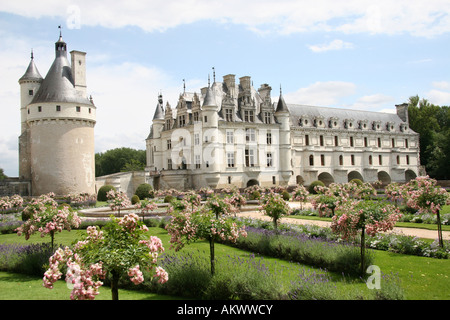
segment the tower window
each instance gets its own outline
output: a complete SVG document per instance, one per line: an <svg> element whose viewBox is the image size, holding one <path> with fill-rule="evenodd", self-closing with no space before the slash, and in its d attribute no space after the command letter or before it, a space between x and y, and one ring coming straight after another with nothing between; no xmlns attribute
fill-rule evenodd
<svg viewBox="0 0 450 320"><path fill-rule="evenodd" d="M76 106L76 112L81 112L81 107L80 106Z"/></svg>
<svg viewBox="0 0 450 320"><path fill-rule="evenodd" d="M272 153L267 153L267 167L272 167Z"/></svg>
<svg viewBox="0 0 450 320"><path fill-rule="evenodd" d="M61 106L59 105L56 106L56 111L61 111Z"/></svg>
<svg viewBox="0 0 450 320"><path fill-rule="evenodd" d="M29 90L29 95L32 96L33 96L34 93L33 90Z"/></svg>
<svg viewBox="0 0 450 320"><path fill-rule="evenodd" d="M42 107L40 106L38 106L38 112L42 112Z"/></svg>

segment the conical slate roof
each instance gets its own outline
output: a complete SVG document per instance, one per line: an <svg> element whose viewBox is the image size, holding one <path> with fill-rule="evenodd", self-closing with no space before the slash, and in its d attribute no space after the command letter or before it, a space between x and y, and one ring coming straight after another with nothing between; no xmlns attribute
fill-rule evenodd
<svg viewBox="0 0 450 320"><path fill-rule="evenodd" d="M203 106L217 106L214 95L210 87L208 86L203 103Z"/></svg>
<svg viewBox="0 0 450 320"><path fill-rule="evenodd" d="M33 55L32 53L31 60L25 73L19 80L19 82L27 80L41 81L43 79L36 66L34 62Z"/></svg>
<svg viewBox="0 0 450 320"><path fill-rule="evenodd" d="M281 93L280 94L280 95L276 110L276 112L289 112L289 109L288 109L283 97Z"/></svg>
<svg viewBox="0 0 450 320"><path fill-rule="evenodd" d="M75 88L70 64L67 58L67 54L65 44L61 36L56 44L55 59L39 89L31 103L60 102L64 102L86 104L92 104L88 98L81 95Z"/></svg>

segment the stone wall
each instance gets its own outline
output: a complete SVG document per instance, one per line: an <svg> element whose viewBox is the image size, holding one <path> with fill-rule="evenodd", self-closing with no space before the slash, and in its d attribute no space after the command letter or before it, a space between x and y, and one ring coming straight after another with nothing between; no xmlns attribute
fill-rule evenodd
<svg viewBox="0 0 450 320"><path fill-rule="evenodd" d="M17 194L23 197L32 195L31 194L31 181L27 180L21 180L18 178L8 178L0 180L0 197L9 196L11 196Z"/></svg>
<svg viewBox="0 0 450 320"><path fill-rule="evenodd" d="M130 199L134 194L138 186L143 183L146 183L145 175L145 171L132 171L128 172L121 172L113 174L102 176L96 178L96 191L98 192L99 188L105 185L111 185L115 187L117 191L125 192Z"/></svg>

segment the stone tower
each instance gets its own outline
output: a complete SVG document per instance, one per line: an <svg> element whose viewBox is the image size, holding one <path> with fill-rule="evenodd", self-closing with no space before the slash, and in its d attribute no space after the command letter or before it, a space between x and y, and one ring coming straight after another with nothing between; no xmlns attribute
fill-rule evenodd
<svg viewBox="0 0 450 320"><path fill-rule="evenodd" d="M41 77L34 63L33 54L28 69L19 81L21 93L21 134L19 138L19 173L20 177L31 181L31 195L38 195L53 192L57 195L63 195L73 193L95 193L95 164L94 141L94 128L96 121L96 108L92 100L86 96L86 74L85 57L86 53L77 51L71 51L71 65L67 57L67 46L61 35L55 45L55 58L45 78Z"/></svg>
<svg viewBox="0 0 450 320"><path fill-rule="evenodd" d="M290 113L282 95L281 88L280 89L280 94L278 103L276 108L275 115L278 121L281 125L279 131L279 147L280 175L282 180L281 185L287 185L292 175L291 152L290 121Z"/></svg>

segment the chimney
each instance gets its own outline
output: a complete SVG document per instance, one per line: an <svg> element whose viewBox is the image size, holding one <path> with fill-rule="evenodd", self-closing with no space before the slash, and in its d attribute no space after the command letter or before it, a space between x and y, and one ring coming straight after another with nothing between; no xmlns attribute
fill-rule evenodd
<svg viewBox="0 0 450 320"><path fill-rule="evenodd" d="M77 91L79 91L82 96L86 96L86 53L74 50L70 52L71 56L71 61L72 75L74 82L75 87Z"/></svg>
<svg viewBox="0 0 450 320"><path fill-rule="evenodd" d="M400 119L408 124L409 123L408 112L408 106L410 106L406 103L402 103L404 104L396 105L396 110L397 114L400 118Z"/></svg>

